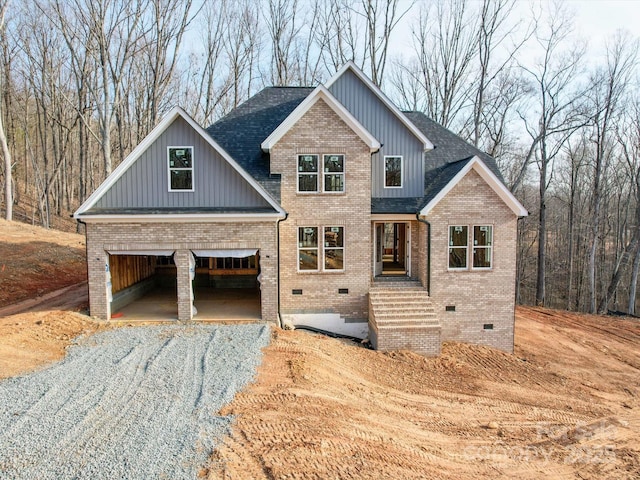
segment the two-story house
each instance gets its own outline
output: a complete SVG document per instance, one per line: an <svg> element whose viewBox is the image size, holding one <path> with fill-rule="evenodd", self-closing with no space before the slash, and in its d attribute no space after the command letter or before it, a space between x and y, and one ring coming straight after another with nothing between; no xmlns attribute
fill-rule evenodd
<svg viewBox="0 0 640 480"><path fill-rule="evenodd" d="M418 112L402 112L356 66L349 62L326 83L315 88L266 88L205 130L178 107L168 114L74 214L86 226L90 308L91 315L109 320L114 310L154 289L165 288L173 306L169 316L182 321L199 319L196 289L224 295L229 288L244 289L256 296L262 320L281 325L304 325L368 339L381 350L406 348L426 354L438 354L442 340L473 342L513 351L517 219L528 213L504 185L494 160Z"/></svg>

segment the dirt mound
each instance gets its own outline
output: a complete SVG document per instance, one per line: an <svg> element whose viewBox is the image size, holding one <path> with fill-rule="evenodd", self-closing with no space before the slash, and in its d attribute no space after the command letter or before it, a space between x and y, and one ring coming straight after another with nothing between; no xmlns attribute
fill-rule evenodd
<svg viewBox="0 0 640 480"><path fill-rule="evenodd" d="M108 326L92 321L85 315L73 312L59 311L26 313L0 318L0 379L9 377L24 373L64 357L66 348L72 339L82 334L91 334Z"/></svg>
<svg viewBox="0 0 640 480"><path fill-rule="evenodd" d="M531 309L518 309L515 356L488 348L452 343L444 345L442 357L430 359L408 352L378 353L344 342L302 332L278 331L266 351L257 382L240 395L222 413L239 415L233 434L211 460L209 478L318 478L403 479L424 478L462 479L493 478L638 478L640 446L635 433L640 428L637 338L640 326L632 321Z"/></svg>
<svg viewBox="0 0 640 480"><path fill-rule="evenodd" d="M20 223L0 220L0 307L43 295L66 286L86 281L87 273L86 267L85 240L84 236L55 230L49 230Z"/></svg>

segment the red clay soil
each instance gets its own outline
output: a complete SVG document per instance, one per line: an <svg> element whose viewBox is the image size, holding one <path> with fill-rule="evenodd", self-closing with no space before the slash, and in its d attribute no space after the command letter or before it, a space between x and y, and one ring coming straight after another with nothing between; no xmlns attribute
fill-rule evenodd
<svg viewBox="0 0 640 480"><path fill-rule="evenodd" d="M27 299L35 298L64 287L86 281L87 275L85 256L85 239L83 235L68 233L4 220L0 220L0 308Z"/></svg>
<svg viewBox="0 0 640 480"><path fill-rule="evenodd" d="M519 307L516 326L516 353L512 355L488 348L454 343L445 344L440 358L425 358L409 352L377 353L351 344L303 332L276 331L271 345L266 348L257 381L222 411L238 416L232 434L212 458L208 478L299 479L388 479L601 478L640 479L640 401L640 352L640 326L636 321Z"/></svg>

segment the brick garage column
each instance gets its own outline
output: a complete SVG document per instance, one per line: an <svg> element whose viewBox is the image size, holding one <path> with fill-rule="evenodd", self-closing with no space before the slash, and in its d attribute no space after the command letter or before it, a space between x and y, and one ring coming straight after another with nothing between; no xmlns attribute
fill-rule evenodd
<svg viewBox="0 0 640 480"><path fill-rule="evenodd" d="M267 256L266 254L260 257L260 285L261 307L261 316L263 321L267 321L277 323L277 307L278 309L277 300L278 296L277 285L277 256L272 254Z"/></svg>
<svg viewBox="0 0 640 480"><path fill-rule="evenodd" d="M192 307L191 294L192 282L190 274L190 267L189 263L191 254L190 250L177 250L174 254L174 260L177 271L177 287L178 309L178 320L183 321L187 321L192 320L192 314L191 305Z"/></svg>
<svg viewBox="0 0 640 480"><path fill-rule="evenodd" d="M103 320L110 320L110 304L107 293L107 267L109 263L109 255L102 249L102 245L97 242L90 242L87 252L88 278L90 307L90 315Z"/></svg>

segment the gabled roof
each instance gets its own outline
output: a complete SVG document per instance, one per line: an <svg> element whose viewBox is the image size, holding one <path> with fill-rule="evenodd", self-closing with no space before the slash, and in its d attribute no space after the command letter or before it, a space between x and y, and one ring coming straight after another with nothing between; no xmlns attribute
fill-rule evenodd
<svg viewBox="0 0 640 480"><path fill-rule="evenodd" d="M515 214L520 217L528 216L528 212L503 183L487 166L478 156L474 156L457 162L450 162L428 172L425 181L426 186L423 204L418 213L422 216L427 216L431 211L472 169L480 175L483 179Z"/></svg>
<svg viewBox="0 0 640 480"><path fill-rule="evenodd" d="M349 61L328 80L324 85L328 89L348 70L355 74L405 126L423 143L425 151L433 149L433 143L420 129L416 127L408 117L392 102L388 98L377 85L376 85L357 67L353 61Z"/></svg>
<svg viewBox="0 0 640 480"><path fill-rule="evenodd" d="M182 109L178 107L174 107L145 138L122 162L78 209L74 214L74 219L83 218L96 203L160 136L179 116L184 120L234 169L250 184L279 215L285 215L284 211L280 206L254 178L250 175L199 125ZM100 213L96 212L90 218L94 218Z"/></svg>
<svg viewBox="0 0 640 480"><path fill-rule="evenodd" d="M269 87L264 89L233 110L226 116L207 128L207 132L252 176L277 200L280 201L280 177L270 175L269 157L261 149L260 145L314 89L305 87Z"/></svg>
<svg viewBox="0 0 640 480"><path fill-rule="evenodd" d="M261 147L264 151L268 152L293 126L300 119L320 100L324 101L362 140L370 149L371 153L377 151L381 145L373 136L330 92L326 87L320 85L314 89L312 93L300 103L278 127L262 142Z"/></svg>

